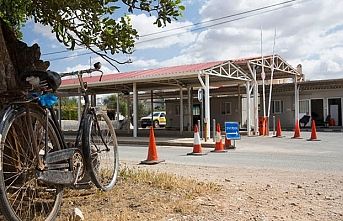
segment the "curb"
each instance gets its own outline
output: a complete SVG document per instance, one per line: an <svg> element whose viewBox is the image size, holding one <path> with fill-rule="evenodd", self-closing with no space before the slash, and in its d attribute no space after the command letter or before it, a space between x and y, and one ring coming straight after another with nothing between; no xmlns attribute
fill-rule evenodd
<svg viewBox="0 0 343 221"><path fill-rule="evenodd" d="M156 145L161 146L178 146L189 147L193 147L193 143L185 142L178 142L160 141L155 141ZM120 138L119 137L118 142L119 145L124 144L131 144L129 145L135 144L140 146L144 145L149 145L149 142L147 141L134 141L124 140L120 140ZM210 148L214 148L214 143L201 143L202 147Z"/></svg>

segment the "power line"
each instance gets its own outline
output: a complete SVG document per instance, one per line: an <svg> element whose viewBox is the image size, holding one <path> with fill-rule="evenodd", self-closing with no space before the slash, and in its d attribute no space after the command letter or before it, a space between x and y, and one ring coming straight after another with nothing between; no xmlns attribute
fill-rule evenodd
<svg viewBox="0 0 343 221"><path fill-rule="evenodd" d="M179 27L162 31L142 35L139 37L144 37L158 34L172 31L182 29L199 25L216 21L224 19L238 16L254 12L259 11L270 8L286 4L293 2L295 2L298 0L290 0L288 1L287 1L262 7L255 9L249 10L247 11L225 16L209 20L200 22L193 24Z"/></svg>
<svg viewBox="0 0 343 221"><path fill-rule="evenodd" d="M42 54L43 55L50 55L57 54L61 53L70 52L70 50L64 50L60 51L50 52ZM83 48L79 47L81 48L76 48L72 51L75 51L84 49L86 48Z"/></svg>
<svg viewBox="0 0 343 221"><path fill-rule="evenodd" d="M51 59L48 60L50 61L62 60L65 59L72 58L85 55L92 54L95 52L87 52L83 53L74 55L67 56ZM99 51L101 50L97 51L97 52L101 52Z"/></svg>
<svg viewBox="0 0 343 221"><path fill-rule="evenodd" d="M260 11L262 11L256 14L248 15L241 17L205 26L196 28L189 30L189 31L193 32L212 27L244 19L250 17L263 14L281 9L292 6L295 2L300 1L298 0L290 0L283 2L250 10L243 12L238 13L217 18L193 24L162 31L158 32L150 33L145 35L139 36L144 38L144 37L161 34L181 29L184 29L190 27L194 27L199 25L213 22L225 19L239 16ZM140 44L165 38L181 34L188 32L188 30L186 30L180 33L174 33L169 35L165 35L160 37L153 38L148 40L138 42L135 44ZM84 53L75 55L67 56L51 59L49 60L51 61L60 60L91 54L93 54L93 52L86 52ZM64 51L59 51L42 54L42 56L47 55L59 54L62 53L69 52L69 50L62 50ZM302 0L299 2L312 1L310 0ZM84 49L85 48L78 48L73 51ZM265 9L269 9L271 10L264 11ZM278 8L273 7L283 6ZM100 50L96 51L100 53ZM270 9L270 8L274 8L274 9Z"/></svg>
<svg viewBox="0 0 343 221"><path fill-rule="evenodd" d="M197 28L192 29L189 31L193 32L208 28L232 22L255 16L262 14L263 14L274 11L284 8L292 6L293 5L288 5L275 9L271 9L266 11L260 12L256 14L248 15L241 17L233 19L226 21L221 22L210 25L205 26ZM186 29L185 31L177 33L169 34L171 35L166 35L159 37L153 38L148 40L137 42L136 44L146 43L147 42L157 40L164 38L170 37L176 35L178 35L189 32ZM229 16L232 17L234 16ZM241 14L243 14L242 12Z"/></svg>

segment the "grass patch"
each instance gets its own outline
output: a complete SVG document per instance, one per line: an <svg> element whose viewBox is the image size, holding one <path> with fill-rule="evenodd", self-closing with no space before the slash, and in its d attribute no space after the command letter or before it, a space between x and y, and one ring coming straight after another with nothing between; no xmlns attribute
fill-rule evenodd
<svg viewBox="0 0 343 221"><path fill-rule="evenodd" d="M84 190L80 190L66 189L60 216L58 220L66 220L70 211L76 207L80 209L85 217L85 220L109 220L113 221L140 220L165 220L172 219L177 220L184 216L190 216L194 217L201 216L202 210L198 208L203 206L204 202L212 196L217 194L221 190L220 186L214 183L200 182L196 180L163 172L150 171L146 169L132 168L125 167L120 169L117 184L113 189L107 192L100 191L95 188Z"/></svg>
<svg viewBox="0 0 343 221"><path fill-rule="evenodd" d="M136 184L140 184L149 185L153 187L168 190L174 191L178 189L186 189L193 193L201 194L205 191L214 190L218 188L218 184L212 183L199 182L196 180L187 178L173 174L162 172L150 171L146 169L137 169L125 167L125 168L119 171L119 177L129 182L135 182Z"/></svg>

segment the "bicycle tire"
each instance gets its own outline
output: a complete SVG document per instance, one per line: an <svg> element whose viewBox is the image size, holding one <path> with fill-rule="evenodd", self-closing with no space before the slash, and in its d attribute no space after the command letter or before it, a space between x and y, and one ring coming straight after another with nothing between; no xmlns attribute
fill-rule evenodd
<svg viewBox="0 0 343 221"><path fill-rule="evenodd" d="M43 110L38 107L30 106L30 114L34 132L38 136L32 136L29 131L26 119L26 111L24 106L15 107L11 106L1 112L0 117L2 120L0 124L0 136L1 142L0 147L0 203L3 216L8 220L15 221L38 220L45 220L47 221L54 220L58 213L62 202L63 192L63 186L45 183L37 179L35 174L37 163L37 159L33 153L33 148L31 138L36 139L38 144L45 145L45 140L44 140L46 116ZM48 139L50 152L56 150L60 150L60 143L54 129L54 124L48 123L49 132Z"/></svg>
<svg viewBox="0 0 343 221"><path fill-rule="evenodd" d="M84 153L86 164L87 170L90 174L91 180L98 188L104 191L110 190L115 184L117 179L119 163L118 146L116 135L112 124L108 116L103 112L98 110L93 114L88 114L87 119L85 126L83 138L83 143ZM108 150L105 148L108 147Z"/></svg>

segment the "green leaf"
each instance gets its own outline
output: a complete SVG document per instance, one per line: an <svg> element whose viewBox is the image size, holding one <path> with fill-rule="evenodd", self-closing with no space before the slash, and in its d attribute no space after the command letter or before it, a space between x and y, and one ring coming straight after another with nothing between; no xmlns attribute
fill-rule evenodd
<svg viewBox="0 0 343 221"><path fill-rule="evenodd" d="M152 24L162 27L182 16L182 12L186 8L181 4L182 0L124 0L120 1L116 0L60 0L56 1L48 0L39 2L30 0L0 0L0 17L11 26L15 26L19 32L21 25L29 19L33 19L35 22L51 26L52 30L55 34L58 41L62 43L68 48L72 50L78 45L95 48L112 54L119 53L133 53L135 41L139 38L137 31L131 26L130 19L126 14L121 14L123 9L130 13L139 12L137 13L145 12L151 16L156 16L156 21Z"/></svg>

